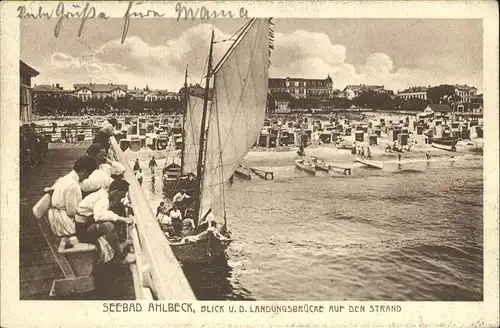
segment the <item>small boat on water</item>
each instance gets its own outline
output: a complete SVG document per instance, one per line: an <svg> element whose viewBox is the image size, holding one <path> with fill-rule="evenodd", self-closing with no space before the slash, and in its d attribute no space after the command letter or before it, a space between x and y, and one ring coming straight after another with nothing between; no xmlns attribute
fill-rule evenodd
<svg viewBox="0 0 500 328"><path fill-rule="evenodd" d="M176 182L180 176L181 172L181 166L174 162L173 162L167 166L163 169L163 177L162 177L164 184L171 184Z"/></svg>
<svg viewBox="0 0 500 328"><path fill-rule="evenodd" d="M382 169L384 165L384 163L380 161L375 161L363 158L357 157L356 158L356 162L363 164L369 167L378 169Z"/></svg>
<svg viewBox="0 0 500 328"><path fill-rule="evenodd" d="M251 172L249 168L245 165L244 164L240 164L236 169L236 171L234 172L237 177L247 180L251 180Z"/></svg>
<svg viewBox="0 0 500 328"><path fill-rule="evenodd" d="M303 158L302 158L295 160L296 167L309 173L314 175L316 171L315 165L311 162Z"/></svg>
<svg viewBox="0 0 500 328"><path fill-rule="evenodd" d="M329 165L322 159L318 158L315 156L311 156L310 158L311 162L315 165L315 168L316 170L328 172L330 169Z"/></svg>
<svg viewBox="0 0 500 328"><path fill-rule="evenodd" d="M439 149L455 152L456 150L456 144L458 143L458 139L453 137L449 137L447 138L436 138L432 139L432 146Z"/></svg>

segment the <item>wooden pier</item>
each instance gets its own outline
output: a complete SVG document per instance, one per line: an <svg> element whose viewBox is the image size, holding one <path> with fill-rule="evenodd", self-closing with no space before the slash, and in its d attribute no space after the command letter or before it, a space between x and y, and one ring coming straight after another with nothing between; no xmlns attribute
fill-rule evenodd
<svg viewBox="0 0 500 328"><path fill-rule="evenodd" d="M54 241L47 234L46 228L39 224L32 212L32 207L41 197L44 188L50 186L60 177L65 175L71 170L74 162L81 156L85 154L85 148L75 148L49 149L46 161L30 171L29 176L25 177L25 182L20 191L20 229L19 233L20 251L20 300L46 300L51 299L50 293L54 280L64 279L72 274L70 266L54 247ZM120 299L134 299L132 280L130 276L120 277L122 285L121 295L115 295ZM93 292L84 294L70 296L82 299L96 299L100 296Z"/></svg>
<svg viewBox="0 0 500 328"><path fill-rule="evenodd" d="M20 262L19 266L20 280L20 300L74 299L85 300L105 299L110 300L154 299L195 299L190 287L179 265L159 228L155 229L150 222L153 218L143 192L124 159L123 154L118 158L127 168L126 176L131 184L130 189L132 204L136 214L136 224L132 230L137 261L137 265L131 265L129 269L119 271L119 274L110 276L109 271L104 266L96 266L94 272L95 283L90 279L79 279L60 250L58 240L52 233L49 226L34 217L32 210L33 205L42 197L43 189L52 185L59 178L70 172L75 161L86 152L86 143L79 143L69 147L49 149L45 162L33 169L22 179L23 183L20 189ZM68 281L74 285L72 295L58 295L56 290L60 285L56 282L63 282L68 286ZM165 279L165 272L169 272L168 279ZM118 148L115 140L112 147Z"/></svg>

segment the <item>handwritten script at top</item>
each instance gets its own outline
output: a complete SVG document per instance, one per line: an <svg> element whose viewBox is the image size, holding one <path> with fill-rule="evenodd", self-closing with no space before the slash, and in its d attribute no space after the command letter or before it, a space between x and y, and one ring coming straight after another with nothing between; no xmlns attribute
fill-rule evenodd
<svg viewBox="0 0 500 328"><path fill-rule="evenodd" d="M44 19L58 18L54 31L54 36L58 37L60 33L64 20L69 18L80 19L80 23L77 37L81 37L84 27L88 20L95 19L107 20L110 16L103 12L97 10L94 6L87 2L84 5L76 4L71 5L59 2L55 10L46 11L42 6L38 6L38 12L31 11L26 6L22 5L17 8L17 17L23 19ZM241 18L248 19L248 10L242 7L237 14L230 10L210 10L203 6L194 9L177 2L175 9L178 21L182 19L187 20L225 18ZM160 18L165 16L165 13L145 8L143 3L130 1L123 16L124 22L121 40L123 44L127 36L132 17L133 18ZM142 4L142 8L135 9Z"/></svg>

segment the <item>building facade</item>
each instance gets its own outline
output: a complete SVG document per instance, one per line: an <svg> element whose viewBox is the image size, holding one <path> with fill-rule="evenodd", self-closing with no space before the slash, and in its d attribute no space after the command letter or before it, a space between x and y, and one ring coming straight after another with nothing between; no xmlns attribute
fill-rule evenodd
<svg viewBox="0 0 500 328"><path fill-rule="evenodd" d="M32 118L33 104L31 83L31 79L39 75L39 72L22 61L20 61L20 120L22 124L31 122Z"/></svg>
<svg viewBox="0 0 500 328"><path fill-rule="evenodd" d="M163 100L177 100L179 99L179 95L173 92L169 92L166 90L157 90L153 91L150 91L145 93L144 97L145 101L152 102L152 101Z"/></svg>
<svg viewBox="0 0 500 328"><path fill-rule="evenodd" d="M477 95L477 90L478 89L473 86L469 86L467 84L463 85L455 85L455 94L461 98L461 102L466 103L470 103L473 98Z"/></svg>
<svg viewBox="0 0 500 328"><path fill-rule="evenodd" d="M283 92L288 93L293 97L297 99L303 98L318 99L330 99L334 97L333 81L329 75L326 79L316 79L294 78L286 77L288 78L269 78L268 88L270 92Z"/></svg>
<svg viewBox="0 0 500 328"><path fill-rule="evenodd" d="M127 85L116 85L111 83L107 84L100 84L91 83L87 84L74 84L74 90L73 95L80 99L84 101L92 99L104 99L110 97L116 99L127 95Z"/></svg>
<svg viewBox="0 0 500 328"><path fill-rule="evenodd" d="M390 93L393 93L389 90L385 90L383 85L369 85L361 84L359 85L347 85L342 92L342 96L345 98L352 99L359 96L363 93L369 91L380 93L392 94Z"/></svg>
<svg viewBox="0 0 500 328"><path fill-rule="evenodd" d="M420 99L427 100L427 93L430 87L425 87L415 86L417 87L412 87L399 92L398 91L397 97L403 100L408 100L412 98L416 98Z"/></svg>
<svg viewBox="0 0 500 328"><path fill-rule="evenodd" d="M32 88L33 98L35 99L41 96L52 96L56 98L69 93L72 91L65 90L58 84L52 85L36 85Z"/></svg>
<svg viewBox="0 0 500 328"><path fill-rule="evenodd" d="M294 99L288 92L269 92L269 98L274 104L274 113L290 113L291 111L292 103Z"/></svg>

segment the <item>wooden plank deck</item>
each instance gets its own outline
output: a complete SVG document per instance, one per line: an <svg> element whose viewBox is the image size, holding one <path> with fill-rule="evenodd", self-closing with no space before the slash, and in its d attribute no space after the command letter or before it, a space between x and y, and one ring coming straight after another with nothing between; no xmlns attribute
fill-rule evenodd
<svg viewBox="0 0 500 328"><path fill-rule="evenodd" d="M54 149L49 149L46 162L33 169L29 175L23 179L26 183L20 187L20 229L19 233L20 243L20 260L19 264L20 272L20 300L43 300L50 299L49 294L53 280L65 278L31 210L32 206L40 199L44 187L50 186L60 177L68 173L72 168L74 162L81 156L85 154L86 147L79 145L69 147ZM134 299L135 296L132 279L130 272L125 272L121 275L112 277L115 285L120 286L118 292L114 291L112 299ZM95 292L78 295L66 299L110 299L110 294L103 295L102 290L96 290Z"/></svg>

